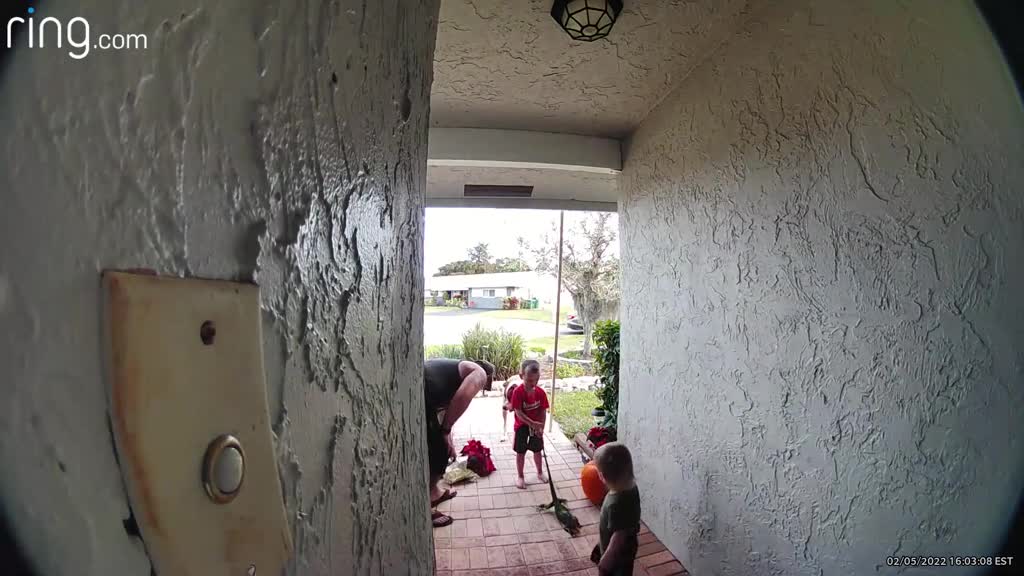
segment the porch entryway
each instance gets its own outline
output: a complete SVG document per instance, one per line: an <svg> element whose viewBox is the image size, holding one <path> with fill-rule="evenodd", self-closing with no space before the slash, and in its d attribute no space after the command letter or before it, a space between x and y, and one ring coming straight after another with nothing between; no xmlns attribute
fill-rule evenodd
<svg viewBox="0 0 1024 576"><path fill-rule="evenodd" d="M549 487L533 478L524 491L515 488L515 455L510 441L501 442L501 396L476 398L452 430L456 447L460 448L471 438L479 440L490 448L497 471L487 477L457 486L458 496L437 508L455 518L453 525L433 530L437 572L441 576L482 576L597 575L597 569L588 557L597 540L599 510L585 498L580 487L579 476L582 465L581 456L555 423L552 431L546 434L547 457L559 496L569 500L569 505L583 526L582 534L572 539L561 527L551 512L537 510L537 505L551 501ZM634 574L638 576L676 576L689 573L643 524L639 540L640 546ZM532 461L528 456L526 477L530 482Z"/></svg>

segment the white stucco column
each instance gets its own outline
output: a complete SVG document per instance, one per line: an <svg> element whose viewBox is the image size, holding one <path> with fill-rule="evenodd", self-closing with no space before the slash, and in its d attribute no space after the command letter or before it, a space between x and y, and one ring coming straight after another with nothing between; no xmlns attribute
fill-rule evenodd
<svg viewBox="0 0 1024 576"><path fill-rule="evenodd" d="M88 19L95 39L102 33L146 33L149 47L132 51L92 51L83 59L71 58L65 48L19 45L6 57L0 81L0 380L0 501L41 575L150 574L143 544L122 526L129 512L108 427L101 358L100 271L107 268L150 268L161 274L256 281L262 292L265 367L280 473L296 550L287 574L430 573L432 560L422 436L422 227L430 80L438 2L172 0L160 2L43 2L34 18Z"/></svg>

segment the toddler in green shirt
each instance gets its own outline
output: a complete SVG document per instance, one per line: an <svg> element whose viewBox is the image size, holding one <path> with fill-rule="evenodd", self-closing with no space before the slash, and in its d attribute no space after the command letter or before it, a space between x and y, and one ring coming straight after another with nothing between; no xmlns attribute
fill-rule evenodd
<svg viewBox="0 0 1024 576"><path fill-rule="evenodd" d="M632 457L626 445L616 442L602 445L595 453L594 460L601 479L609 489L602 506L599 524L599 543L592 553L591 558L597 564L600 576L631 576L637 551L641 512L639 492L634 479Z"/></svg>

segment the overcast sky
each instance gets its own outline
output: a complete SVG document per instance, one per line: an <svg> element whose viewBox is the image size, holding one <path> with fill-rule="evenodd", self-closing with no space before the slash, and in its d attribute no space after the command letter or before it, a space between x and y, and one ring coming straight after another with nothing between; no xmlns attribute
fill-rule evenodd
<svg viewBox="0 0 1024 576"><path fill-rule="evenodd" d="M528 210L481 208L426 208L424 272L426 276L432 276L440 266L453 261L466 259L469 248L480 242L487 243L492 257L518 257L517 237L522 236L531 244L539 244L546 234L557 225L559 212L554 210ZM566 211L566 230L568 234L572 226L584 213Z"/></svg>

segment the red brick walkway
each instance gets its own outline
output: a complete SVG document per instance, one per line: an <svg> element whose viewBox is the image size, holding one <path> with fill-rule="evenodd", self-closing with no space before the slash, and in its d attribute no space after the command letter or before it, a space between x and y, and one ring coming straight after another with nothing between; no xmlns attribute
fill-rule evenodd
<svg viewBox="0 0 1024 576"><path fill-rule="evenodd" d="M540 484L532 473L533 463L529 453L526 466L527 490L515 489L515 457L510 441L501 442L501 411L499 397L476 398L452 431L457 449L472 437L479 440L492 449L492 457L498 470L487 477L457 486L458 496L438 508L456 519L452 525L434 530L437 573L442 576L483 576L598 575L589 557L597 538L599 511L583 496L578 479L582 463L579 454L557 428L546 436L549 463L559 496L569 500L569 505L583 526L582 534L572 539L564 532L552 513L537 511L537 505L551 501L548 484ZM642 525L635 574L639 576L668 576L689 574L646 527Z"/></svg>

